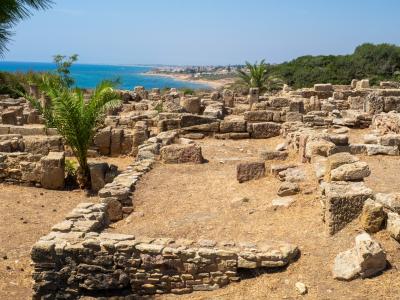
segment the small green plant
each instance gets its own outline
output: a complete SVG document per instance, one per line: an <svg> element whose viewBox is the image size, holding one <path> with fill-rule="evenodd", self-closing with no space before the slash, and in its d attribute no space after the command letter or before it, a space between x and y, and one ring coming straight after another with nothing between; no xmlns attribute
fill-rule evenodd
<svg viewBox="0 0 400 300"><path fill-rule="evenodd" d="M185 96L188 95L194 95L195 93L195 91L194 90L189 88L185 88L183 91L183 93Z"/></svg>
<svg viewBox="0 0 400 300"><path fill-rule="evenodd" d="M158 113L162 113L163 111L163 104L164 103L161 102L157 103L157 104L154 108Z"/></svg>
<svg viewBox="0 0 400 300"><path fill-rule="evenodd" d="M78 166L76 161L68 159L66 159L65 162L65 179L66 187L73 188L77 187L77 178Z"/></svg>
<svg viewBox="0 0 400 300"><path fill-rule="evenodd" d="M76 177L77 173L77 168L78 170L77 163L75 161L68 159L66 159L65 162L65 173L66 177L70 176L71 177Z"/></svg>

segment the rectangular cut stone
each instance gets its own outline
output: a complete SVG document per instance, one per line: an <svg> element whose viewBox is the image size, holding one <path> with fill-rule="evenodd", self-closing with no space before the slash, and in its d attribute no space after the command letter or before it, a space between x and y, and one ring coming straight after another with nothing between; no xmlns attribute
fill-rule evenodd
<svg viewBox="0 0 400 300"><path fill-rule="evenodd" d="M327 226L328 233L332 235L344 228L349 223L359 216L362 210L365 201L369 198L373 198L373 191L367 187L363 182L349 182L338 181L338 182L322 183L323 195L322 201L323 199L324 220Z"/></svg>
<svg viewBox="0 0 400 300"><path fill-rule="evenodd" d="M263 162L244 162L237 165L237 179L240 183L251 180L261 178L265 176L265 163Z"/></svg>

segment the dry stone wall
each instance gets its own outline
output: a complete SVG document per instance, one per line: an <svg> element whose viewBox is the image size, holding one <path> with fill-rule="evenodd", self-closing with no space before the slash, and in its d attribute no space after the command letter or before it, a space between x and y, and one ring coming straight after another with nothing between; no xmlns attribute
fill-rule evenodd
<svg viewBox="0 0 400 300"><path fill-rule="evenodd" d="M240 280L240 270L252 270L257 268L280 269L296 259L299 253L298 247L290 244L279 242L253 243L217 242L209 240L192 241L181 239L136 237L131 235L108 233L103 231L109 223L120 219L132 212L133 202L132 193L138 180L151 169L154 163L154 158L136 161L99 192L101 204L82 203L66 216L64 221L54 226L49 234L41 238L32 248L31 255L33 263L34 299L76 299L83 295L124 295L130 297L168 293L182 294L194 291L207 291L216 289ZM176 137L162 135L152 142L167 145Z"/></svg>

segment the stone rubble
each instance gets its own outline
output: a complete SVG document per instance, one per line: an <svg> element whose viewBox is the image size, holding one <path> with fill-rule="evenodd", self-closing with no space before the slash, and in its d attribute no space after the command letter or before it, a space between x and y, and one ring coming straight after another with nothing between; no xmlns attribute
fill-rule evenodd
<svg viewBox="0 0 400 300"><path fill-rule="evenodd" d="M333 269L333 275L335 279L348 281L357 278L355 277L360 277L364 278L371 277L385 270L387 266L386 256L385 252L379 243L372 239L370 235L366 233L361 233L355 237L355 247L344 252L339 253L335 259Z"/></svg>

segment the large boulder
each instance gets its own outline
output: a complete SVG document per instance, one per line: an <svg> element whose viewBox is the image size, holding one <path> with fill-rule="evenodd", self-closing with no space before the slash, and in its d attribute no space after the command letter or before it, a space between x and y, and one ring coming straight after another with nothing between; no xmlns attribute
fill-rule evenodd
<svg viewBox="0 0 400 300"><path fill-rule="evenodd" d="M202 155L201 147L195 144L175 144L162 147L160 151L161 156L161 160L165 163L203 163L204 159Z"/></svg>

